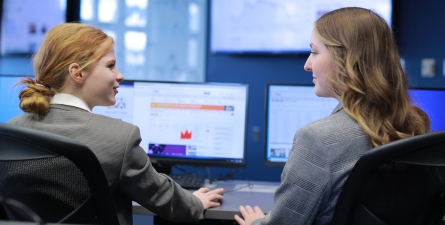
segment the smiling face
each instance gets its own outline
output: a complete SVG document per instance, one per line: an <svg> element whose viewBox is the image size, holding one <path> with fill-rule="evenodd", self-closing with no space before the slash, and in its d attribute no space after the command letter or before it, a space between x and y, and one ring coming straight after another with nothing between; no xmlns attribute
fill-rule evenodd
<svg viewBox="0 0 445 225"><path fill-rule="evenodd" d="M116 101L115 96L118 92L117 88L119 87L119 83L125 79L116 66L116 59L115 52L113 47L111 47L106 54L102 56L99 60L93 63L83 70L82 69L82 74L85 78L85 81L83 85L82 92L83 97L82 98L91 109L96 106L109 106L114 105ZM106 46L106 42L101 45Z"/></svg>
<svg viewBox="0 0 445 225"><path fill-rule="evenodd" d="M331 84L327 78L333 72L329 67L329 65L331 58L329 51L326 46L317 36L313 30L310 41L311 53L308 58L304 66L304 69L309 72L312 72L313 80L315 85L314 90L315 94L319 97L331 97L338 98L334 93L333 95L333 90Z"/></svg>

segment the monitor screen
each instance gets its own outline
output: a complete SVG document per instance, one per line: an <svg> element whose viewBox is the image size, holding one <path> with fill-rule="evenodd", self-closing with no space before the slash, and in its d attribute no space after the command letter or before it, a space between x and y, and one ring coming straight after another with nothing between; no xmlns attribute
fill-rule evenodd
<svg viewBox="0 0 445 225"><path fill-rule="evenodd" d="M414 104L425 111L428 115L430 119L431 125L431 130L436 131L445 130L445 119L444 115L445 109L445 104L443 104L445 101L445 89L423 88L410 88L409 93Z"/></svg>
<svg viewBox="0 0 445 225"><path fill-rule="evenodd" d="M190 83L135 81L125 81L120 84L119 92L116 96L116 104L112 107L94 107L93 112L125 121L137 125L140 129L142 140L141 145L150 157L152 163L167 164L186 164L206 166L241 167L245 167L246 147L246 126L248 91L248 85L223 83Z"/></svg>
<svg viewBox="0 0 445 225"><path fill-rule="evenodd" d="M2 0L3 3L1 17L1 36L0 51L2 56L11 55L25 55L34 53L38 48L42 42L48 30L57 25L65 22L66 6L66 0L47 0L43 1L29 0Z"/></svg>
<svg viewBox="0 0 445 225"><path fill-rule="evenodd" d="M379 14L391 25L392 15L392 0L280 0L212 0L210 11L210 48L213 53L296 53L301 52L308 53L310 50L309 46L310 38L314 23L319 17L328 12L343 7L354 6L372 9Z"/></svg>
<svg viewBox="0 0 445 225"><path fill-rule="evenodd" d="M333 98L325 98L317 97L314 93L314 85L290 84L267 83L266 88L266 123L265 154L265 166L284 166L293 144L293 138L297 130L305 125L330 115L334 108L338 105L338 101Z"/></svg>
<svg viewBox="0 0 445 225"><path fill-rule="evenodd" d="M5 123L11 119L16 116L24 113L19 106L19 94L22 89L25 85L20 85L16 86L14 85L22 79L27 77L24 75L20 76L12 75L0 75L0 120L1 123Z"/></svg>
<svg viewBox="0 0 445 225"><path fill-rule="evenodd" d="M266 97L266 121L265 166L284 166L290 151L292 147L294 135L299 128L313 121L320 119L329 115L338 103L338 101L331 98L318 98L313 92L313 86L296 84L267 84ZM425 88L409 88L409 94L414 104L425 111L429 116L431 123L431 130L436 131L445 130L445 117L442 115L445 110L445 104L437 104L445 101L445 89Z"/></svg>

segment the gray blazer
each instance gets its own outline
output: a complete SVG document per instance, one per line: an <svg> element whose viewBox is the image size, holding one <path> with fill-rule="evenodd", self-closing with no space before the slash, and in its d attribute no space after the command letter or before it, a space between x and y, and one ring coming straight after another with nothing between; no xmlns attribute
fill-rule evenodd
<svg viewBox="0 0 445 225"><path fill-rule="evenodd" d="M91 113L85 110L76 107L63 105L51 105L50 112L43 118L37 119L29 114L24 114L11 119L8 123L29 127L40 130L58 134L74 139L84 144L94 152L103 168L114 200L114 204L117 211L120 224L132 224L132 201L137 202L144 207L164 218L175 221L181 221L196 222L199 218L203 211L203 206L200 200L188 191L183 189L170 178L163 174L157 173L152 166L146 153L139 145L141 141L140 132L137 126L112 118Z"/></svg>
<svg viewBox="0 0 445 225"><path fill-rule="evenodd" d="M356 121L347 114L339 103L330 116L309 124L299 129L294 136L293 146L281 176L281 183L274 196L274 206L264 219L257 220L252 224L294 224L330 224L342 187L350 171L362 154L373 147L369 140Z"/></svg>

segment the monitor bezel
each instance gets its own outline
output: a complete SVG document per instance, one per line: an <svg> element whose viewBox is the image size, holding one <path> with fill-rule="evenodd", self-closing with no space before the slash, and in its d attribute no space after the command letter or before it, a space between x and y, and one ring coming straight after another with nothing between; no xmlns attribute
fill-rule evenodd
<svg viewBox="0 0 445 225"><path fill-rule="evenodd" d="M245 87L246 91L245 113L243 147L243 157L241 162L232 162L206 159L186 158L155 157L155 155L151 155L147 154L150 160L153 165L160 165L164 166L166 165L170 166L177 165L185 165L206 166L219 167L242 168L246 168L247 148L247 130L248 112L249 90L249 85L241 83L232 83L210 82L189 82L167 81L138 80L125 80L121 83L125 84L137 82L152 83L174 84L187 85L196 85L231 86Z"/></svg>

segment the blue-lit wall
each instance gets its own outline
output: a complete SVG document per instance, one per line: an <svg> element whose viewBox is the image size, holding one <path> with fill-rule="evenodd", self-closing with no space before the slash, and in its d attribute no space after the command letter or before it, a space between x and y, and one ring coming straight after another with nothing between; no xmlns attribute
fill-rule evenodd
<svg viewBox="0 0 445 225"><path fill-rule="evenodd" d="M229 55L208 53L207 62L207 82L223 82L246 83L250 85L248 117L247 156L247 165L245 169L241 169L235 175L236 179L262 180L269 181L279 181L282 168L265 167L263 161L265 117L265 83L270 82L281 82L312 83L311 73L304 72L303 68L307 55ZM445 58L445 18L442 11L445 7L445 0L432 0L420 2L413 0L394 0L394 29L402 56L405 60L406 68L411 84L421 87L430 87L445 88L445 77L443 73L443 62ZM9 89L13 82L9 80L4 83L3 78L0 84L0 121L4 122L14 115L19 113L17 94ZM2 58L0 62L0 74L32 75L32 68L29 59L13 58ZM436 60L436 75L432 78L421 78L420 73L421 58L432 58ZM233 170L225 168L211 168L213 178ZM436 104L444 104L442 101ZM259 139L257 134L259 129Z"/></svg>

